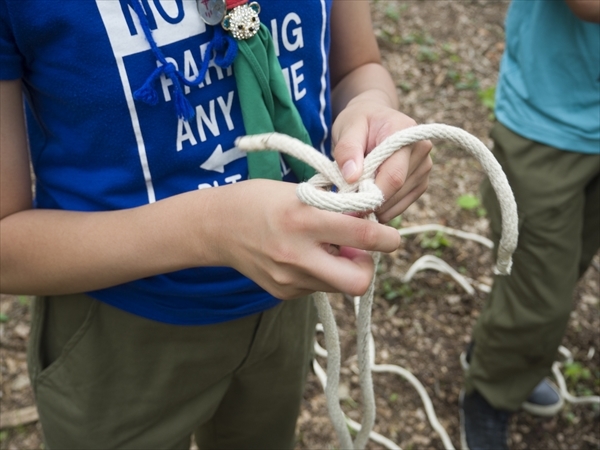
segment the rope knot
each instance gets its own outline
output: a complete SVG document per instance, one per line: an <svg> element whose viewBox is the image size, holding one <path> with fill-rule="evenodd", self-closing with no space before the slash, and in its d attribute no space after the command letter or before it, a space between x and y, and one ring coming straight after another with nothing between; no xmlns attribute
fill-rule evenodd
<svg viewBox="0 0 600 450"><path fill-rule="evenodd" d="M242 151L256 151L272 149L288 154L310 165L319 173L305 183L298 184L297 195L302 201L318 208L342 213L375 211L384 201L383 195L374 182L375 174L380 165L398 150L421 140L434 139L444 139L459 145L477 159L486 173L498 197L502 213L502 233L498 250L496 272L505 275L510 273L512 262L512 254L517 246L518 232L518 219L515 199L507 179L500 165L487 147L476 137L459 128L441 124L427 124L406 128L388 137L365 157L363 170L363 174L358 182L350 185L344 179L336 163L327 158L324 154L296 139L276 133L272 133L241 137L235 143Z"/></svg>
<svg viewBox="0 0 600 450"><path fill-rule="evenodd" d="M319 208L339 212L362 211L375 211L383 202L383 195L374 181L377 168L396 151L418 141L439 138L450 140L468 150L481 164L489 178L500 202L502 214L502 235L498 251L497 271L504 274L510 273L511 257L516 247L518 237L516 204L507 179L499 164L486 146L478 139L461 129L441 124L428 124L408 128L398 132L386 139L366 156L364 161L363 174L357 183L347 184L336 163L331 161L322 153L296 139L276 133L247 136L235 140L237 147L244 151L256 151L273 149L292 156L312 166L318 173L306 183L297 186L297 195L304 202ZM371 374L375 367L374 360L370 345L373 341L370 332L371 309L375 283L373 278L368 290L358 301L357 328L357 350L359 365L359 379L363 396L364 415L355 440L350 435L345 417L340 405L338 393L341 358L340 344L334 315L325 293L316 292L315 303L324 328L328 362L325 388L328 408L342 448L364 449L375 421L375 404ZM374 251L373 256L376 266L380 254ZM373 212L368 219L376 220Z"/></svg>

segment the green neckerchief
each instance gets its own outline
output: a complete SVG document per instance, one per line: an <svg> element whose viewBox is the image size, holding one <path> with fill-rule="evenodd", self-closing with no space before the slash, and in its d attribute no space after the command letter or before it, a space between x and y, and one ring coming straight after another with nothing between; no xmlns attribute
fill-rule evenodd
<svg viewBox="0 0 600 450"><path fill-rule="evenodd" d="M259 32L250 39L238 41L238 53L233 65L245 129L248 135L272 132L284 133L311 145L310 137L291 98L278 60L276 56L271 35L267 28L262 23ZM280 155L273 150L247 153L249 178L264 178L281 180ZM291 156L283 155L285 161L300 181L304 181L315 175L315 170L311 167Z"/></svg>

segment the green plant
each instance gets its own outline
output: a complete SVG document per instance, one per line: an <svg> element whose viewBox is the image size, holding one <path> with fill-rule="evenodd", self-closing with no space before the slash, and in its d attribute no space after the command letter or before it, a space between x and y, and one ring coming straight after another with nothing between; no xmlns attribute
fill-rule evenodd
<svg viewBox="0 0 600 450"><path fill-rule="evenodd" d="M434 62L438 60L439 59L439 55L429 46L425 45L421 45L419 49L419 52L417 57L418 61L425 62Z"/></svg>
<svg viewBox="0 0 600 450"><path fill-rule="evenodd" d="M397 23L400 18L400 14L408 8L408 5L403 3L404 4L399 5L395 2L390 2L392 3L388 3L384 13L387 18Z"/></svg>
<svg viewBox="0 0 600 450"><path fill-rule="evenodd" d="M432 45L436 42L432 37L425 33L419 32L413 32L403 37L403 44L410 44L415 43L419 45Z"/></svg>
<svg viewBox="0 0 600 450"><path fill-rule="evenodd" d="M435 250L440 249L444 247L450 247L451 243L443 232L439 231L432 235L430 233L426 233L422 236L420 244L422 248Z"/></svg>
<svg viewBox="0 0 600 450"><path fill-rule="evenodd" d="M402 90L402 91L406 93L410 92L413 88L413 85L407 82L403 81L398 84L398 85Z"/></svg>
<svg viewBox="0 0 600 450"><path fill-rule="evenodd" d="M409 298L413 297L414 293L412 289L409 284L401 284L399 285L392 280L388 279L383 281L381 287L382 295L385 299L389 301L394 300L398 298Z"/></svg>
<svg viewBox="0 0 600 450"><path fill-rule="evenodd" d="M583 366L578 362L574 362L570 363L566 363L565 366L564 375L568 382L569 382L573 385L577 385L580 381L585 380L589 380L591 377L591 373L589 369Z"/></svg>
<svg viewBox="0 0 600 450"><path fill-rule="evenodd" d="M484 106L493 112L495 105L495 97L496 87L492 86L485 89L480 89L478 92L478 96Z"/></svg>
<svg viewBox="0 0 600 450"><path fill-rule="evenodd" d="M403 43L403 39L402 37L387 30L382 30L382 35L381 37L383 40L395 45L399 45Z"/></svg>
<svg viewBox="0 0 600 450"><path fill-rule="evenodd" d="M473 73L470 72L465 75L460 75L459 81L455 83L455 87L459 90L477 90L479 87L479 82Z"/></svg>
<svg viewBox="0 0 600 450"><path fill-rule="evenodd" d="M388 225L392 227L397 229L401 228L402 222L402 216L400 215L401 216L397 216L388 222Z"/></svg>
<svg viewBox="0 0 600 450"><path fill-rule="evenodd" d="M495 99L496 87L492 86L478 91L478 96L482 103L490 112L488 118L493 121L495 117L494 113L495 105Z"/></svg>
<svg viewBox="0 0 600 450"><path fill-rule="evenodd" d="M569 422L569 424L573 425L576 421L576 417L574 413L571 411L569 411L564 414L565 419Z"/></svg>
<svg viewBox="0 0 600 450"><path fill-rule="evenodd" d="M444 52L446 53L448 58L452 63L456 63L461 61L461 57L456 53L456 50L454 46L449 43L443 43L441 47Z"/></svg>
<svg viewBox="0 0 600 450"><path fill-rule="evenodd" d="M481 202L479 198L471 194L464 194L459 196L457 200L457 205L462 209L469 211L475 211L478 216L481 217L485 216L486 212L485 208L481 207Z"/></svg>
<svg viewBox="0 0 600 450"><path fill-rule="evenodd" d="M477 197L471 194L465 194L458 197L457 202L458 206L462 209L468 210L472 210L480 206L481 202Z"/></svg>
<svg viewBox="0 0 600 450"><path fill-rule="evenodd" d="M461 74L458 72L454 70L449 70L447 73L448 78L455 84L459 82L461 78Z"/></svg>
<svg viewBox="0 0 600 450"><path fill-rule="evenodd" d="M9 319L8 315L7 315L4 313L0 313L0 323L4 323L8 321Z"/></svg>

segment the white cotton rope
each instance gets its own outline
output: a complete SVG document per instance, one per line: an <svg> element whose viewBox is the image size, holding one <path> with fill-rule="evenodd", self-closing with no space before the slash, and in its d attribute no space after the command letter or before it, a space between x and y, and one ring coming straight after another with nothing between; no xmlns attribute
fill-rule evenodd
<svg viewBox="0 0 600 450"><path fill-rule="evenodd" d="M487 238L477 234L462 231L437 224L428 224L426 225L421 225L409 227L405 227L398 230L400 236L415 234L433 231L440 232L458 237L464 239L475 241L491 249L494 247L493 241Z"/></svg>
<svg viewBox="0 0 600 450"><path fill-rule="evenodd" d="M412 264L410 268L404 276L401 281L405 283L409 282L417 271L430 269L449 274L453 279L459 283L468 294L473 295L475 291L468 281L454 269L444 261L433 255L424 255Z"/></svg>
<svg viewBox="0 0 600 450"><path fill-rule="evenodd" d="M384 200L382 193L375 184L375 174L380 165L394 153L404 147L422 140L443 139L456 143L473 155L480 163L491 182L499 200L502 216L502 231L495 270L499 274L510 274L513 253L518 239L516 203L511 189L501 167L489 150L481 141L460 128L439 124L427 124L408 128L391 135L365 157L363 173L357 182L349 184L345 181L337 164L310 146L287 135L272 133L241 137L236 142L237 147L244 151L276 150L294 157L310 165L320 172L307 182L298 185L297 194L301 201L318 208L336 212L369 212L368 219L377 221L374 213ZM357 437L352 441L339 401L338 394L341 354L337 329L334 316L326 294L318 292L315 296L315 301L325 333L325 340L328 353L326 395L329 412L342 449L364 449L375 421L375 405L371 369L370 321L375 278L373 278L368 290L360 299L358 307L357 328L357 346L360 384L363 398L363 417ZM373 253L374 265L378 264L379 254Z"/></svg>
<svg viewBox="0 0 600 450"><path fill-rule="evenodd" d="M388 372L397 374L410 383L417 391L425 408L428 419L432 427L439 435L446 450L455 449L446 431L437 418L431 399L421 382L408 370L400 366L388 364L375 364L375 344L371 333L370 339L371 353L371 371L376 372ZM491 249L493 248L493 242L485 237L436 224L427 224L418 226L406 227L398 230L402 236L433 231L438 231L464 239L477 242ZM568 391L564 377L560 371L563 363L555 360L551 369L558 385L561 397L572 404L584 404L595 403L600 404L600 396L586 396L578 397L571 395ZM404 277L402 277L402 282L409 282L412 277L408 275L428 268L460 277L462 282L455 278L467 292L472 292L465 288L471 285L465 276L463 277L455 271L451 273L446 270L447 264L440 259L435 257L443 264L425 267L421 262L423 258L420 258L412 264ZM371 431L368 438L390 450L402 450L397 444L378 433ZM313 369L323 388L327 386L327 375L317 360L313 359ZM565 364L573 363L573 358L571 352L563 346L559 346L559 351L565 359ZM327 352L315 339L314 350L316 355L325 358L329 357ZM348 427L356 431L361 430L361 425L344 415ZM466 371L469 365L466 359L466 354L462 353L460 357L461 364ZM488 285L479 284L478 289L489 293L491 289ZM358 314L358 307L359 297L353 297L355 314ZM315 331L323 333L324 329L322 323L318 323ZM592 346L588 352L588 360L593 357L595 350Z"/></svg>

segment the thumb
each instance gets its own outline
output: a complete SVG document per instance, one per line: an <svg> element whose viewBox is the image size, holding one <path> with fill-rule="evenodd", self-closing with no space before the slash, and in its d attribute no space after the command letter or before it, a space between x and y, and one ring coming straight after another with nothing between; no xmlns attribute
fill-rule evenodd
<svg viewBox="0 0 600 450"><path fill-rule="evenodd" d="M358 127L347 127L340 133L335 145L333 155L344 178L349 183L353 183L357 181L362 174L366 145L366 133Z"/></svg>

